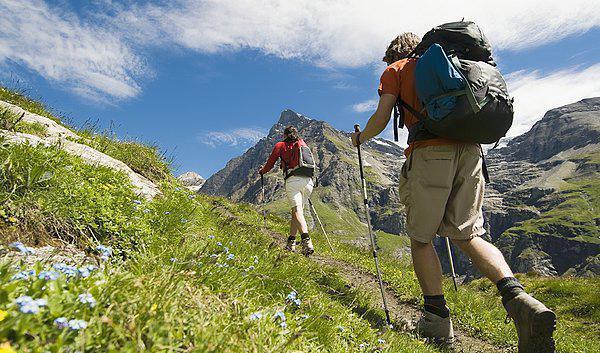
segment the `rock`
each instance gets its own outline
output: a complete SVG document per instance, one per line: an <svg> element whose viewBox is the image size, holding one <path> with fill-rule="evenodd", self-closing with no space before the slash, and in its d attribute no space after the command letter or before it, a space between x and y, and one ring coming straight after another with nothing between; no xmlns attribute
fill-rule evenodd
<svg viewBox="0 0 600 353"><path fill-rule="evenodd" d="M198 174L194 172L189 171L189 172L184 173L177 177L178 180L186 187L192 191L197 192L204 184L206 180L201 176Z"/></svg>
<svg viewBox="0 0 600 353"><path fill-rule="evenodd" d="M61 149L73 155L79 156L87 163L93 165L100 165L124 172L129 178L133 186L139 194L148 199L150 199L160 193L156 185L142 175L136 173L128 166L124 163L92 148L84 144L75 142L72 139L80 140L80 137L70 130L57 123L50 119L25 111L18 107L0 100L0 106L9 109L18 114L25 112L24 120L43 124L48 129L46 137L41 137L29 134L0 130L0 136L4 137L7 143L29 143L33 145L42 144L46 146L57 146Z"/></svg>

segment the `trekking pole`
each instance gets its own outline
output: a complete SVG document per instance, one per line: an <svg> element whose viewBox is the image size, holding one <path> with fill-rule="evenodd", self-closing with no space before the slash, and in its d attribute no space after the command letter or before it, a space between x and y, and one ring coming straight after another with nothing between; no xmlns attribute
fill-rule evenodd
<svg viewBox="0 0 600 353"><path fill-rule="evenodd" d="M386 299L385 294L378 258L377 247L375 235L372 229L370 214L367 195L366 181L364 175L362 158L360 144L358 144L357 148L359 164L360 176L361 180L362 192L367 223L371 244L372 251L376 269L379 285L381 292L383 303L383 307L385 312L387 324L392 328L392 325ZM355 132L360 132L360 126L357 124L354 125Z"/></svg>
<svg viewBox="0 0 600 353"><path fill-rule="evenodd" d="M334 249L327 234L321 221L310 199L308 199L309 204L312 211L315 216L316 219L319 224L322 231L325 236L325 237L332 252L334 252Z"/></svg>
<svg viewBox="0 0 600 353"><path fill-rule="evenodd" d="M261 175L261 181L262 199L263 218L265 230L267 227L266 206L265 201L265 193L264 182L264 178L263 174L259 174Z"/></svg>
<svg viewBox="0 0 600 353"><path fill-rule="evenodd" d="M457 278L454 267L452 254L450 242L448 237L445 237L445 239L449 261L451 269L453 282L455 290L456 291L458 290L457 285Z"/></svg>

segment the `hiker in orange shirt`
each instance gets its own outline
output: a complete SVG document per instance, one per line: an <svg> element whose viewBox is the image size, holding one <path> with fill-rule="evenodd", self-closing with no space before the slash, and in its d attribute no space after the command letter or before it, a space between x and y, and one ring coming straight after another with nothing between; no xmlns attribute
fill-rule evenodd
<svg viewBox="0 0 600 353"><path fill-rule="evenodd" d="M477 269L497 286L508 314L514 321L519 335L519 353L554 352L554 342L552 337L555 321L555 314L524 291L522 284L515 278L502 253L493 245L480 237L485 233L482 209L485 185L482 169L481 147L477 144L457 141L431 135L411 142L405 152L407 159L402 168L400 179L400 198L406 209L406 231L411 240L411 250L414 269L424 296L424 312L417 325L418 334L438 342L452 342L454 334L450 314L442 291L442 272L439 260L431 240L437 235L449 238L470 258ZM392 111L400 97L417 111L421 111L422 107L416 93L415 78L416 58L407 58L421 40L413 33L404 33L391 42L383 59L388 65L381 77L379 88L380 97L377 109L362 132L352 134L353 145L357 146L380 134L388 124ZM404 110L404 122L409 130L420 120L408 110Z"/></svg>

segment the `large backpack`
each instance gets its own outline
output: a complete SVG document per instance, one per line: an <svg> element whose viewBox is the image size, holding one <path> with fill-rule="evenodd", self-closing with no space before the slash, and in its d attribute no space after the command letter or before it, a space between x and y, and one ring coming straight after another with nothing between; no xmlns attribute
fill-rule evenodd
<svg viewBox="0 0 600 353"><path fill-rule="evenodd" d="M414 52L418 57L415 73L417 96L425 108L419 112L400 98L397 103L419 118L419 122L409 129L409 142L439 137L449 138L462 141L487 144L499 141L506 133L512 124L513 118L513 99L509 96L506 84L491 56L491 46L477 25L472 22L455 22L436 27L426 34ZM427 115L422 113L427 110Z"/></svg>
<svg viewBox="0 0 600 353"><path fill-rule="evenodd" d="M291 176L299 176L314 177L316 165L314 157L310 148L305 144L303 140L299 139L293 143L290 150L286 151L282 157L284 176L285 180ZM288 165L292 165L296 164L294 168L289 168Z"/></svg>

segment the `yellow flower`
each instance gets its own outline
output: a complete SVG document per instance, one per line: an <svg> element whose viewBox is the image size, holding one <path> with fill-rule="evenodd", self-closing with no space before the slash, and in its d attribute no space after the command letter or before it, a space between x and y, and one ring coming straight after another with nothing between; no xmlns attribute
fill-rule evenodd
<svg viewBox="0 0 600 353"><path fill-rule="evenodd" d="M13 217L15 216L10 216L8 219L8 221L12 223L16 223L17 222L17 218Z"/></svg>
<svg viewBox="0 0 600 353"><path fill-rule="evenodd" d="M2 310L0 310L0 321L2 321L6 318L7 314L7 312Z"/></svg>
<svg viewBox="0 0 600 353"><path fill-rule="evenodd" d="M9 342L5 342L5 343L0 344L0 353L18 353L11 347Z"/></svg>

